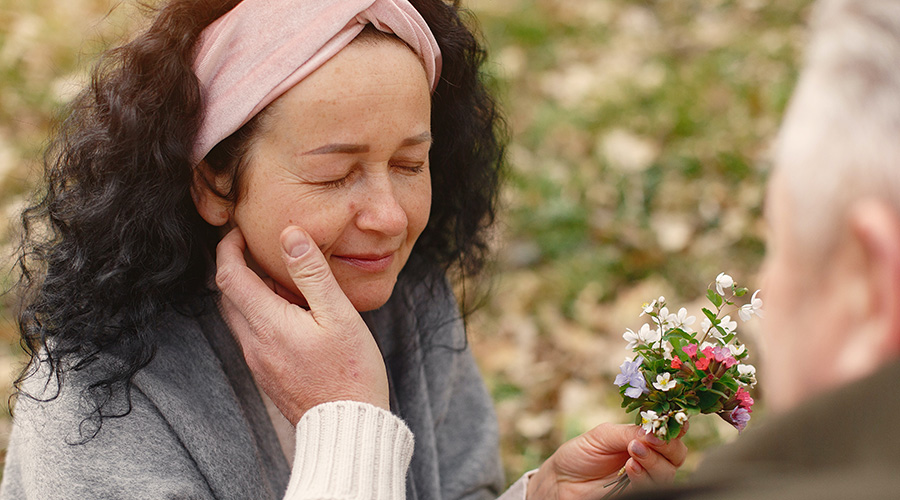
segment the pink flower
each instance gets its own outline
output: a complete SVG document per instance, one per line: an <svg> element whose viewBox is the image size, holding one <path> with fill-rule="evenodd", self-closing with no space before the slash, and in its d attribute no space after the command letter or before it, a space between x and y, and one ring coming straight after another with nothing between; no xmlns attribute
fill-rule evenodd
<svg viewBox="0 0 900 500"><path fill-rule="evenodd" d="M712 351L714 359L719 362L723 362L730 353L727 348L721 346L715 347Z"/></svg>
<svg viewBox="0 0 900 500"><path fill-rule="evenodd" d="M674 357L671 363L671 367L674 369L678 370L682 367L682 363L679 357Z"/></svg>
<svg viewBox="0 0 900 500"><path fill-rule="evenodd" d="M695 360L695 366L700 370L706 370L708 367L710 362L710 358L699 358Z"/></svg>
<svg viewBox="0 0 900 500"><path fill-rule="evenodd" d="M732 366L737 363L737 360L733 357L729 348L720 346L713 349L714 359L718 362L723 363L728 369Z"/></svg>
<svg viewBox="0 0 900 500"><path fill-rule="evenodd" d="M682 351L690 357L693 358L696 356L698 346L695 344L689 344L687 345L682 347Z"/></svg>
<svg viewBox="0 0 900 500"><path fill-rule="evenodd" d="M743 387L739 387L737 392L734 397L739 403L739 407L746 409L748 413L752 413L752 406L754 405L754 401L749 392L744 389Z"/></svg>
<svg viewBox="0 0 900 500"><path fill-rule="evenodd" d="M709 359L713 359L714 357L713 349L710 345L701 351L705 356L705 357Z"/></svg>

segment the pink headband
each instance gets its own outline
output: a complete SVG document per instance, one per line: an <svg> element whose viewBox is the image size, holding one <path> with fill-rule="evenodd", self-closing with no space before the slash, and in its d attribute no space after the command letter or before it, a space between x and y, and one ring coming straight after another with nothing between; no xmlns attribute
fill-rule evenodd
<svg viewBox="0 0 900 500"><path fill-rule="evenodd" d="M228 13L215 21L203 31L193 69L200 82L205 108L201 127L192 152L192 164L198 164L216 144L237 130L273 101L326 62L354 39L368 22L381 31L395 34L413 49L423 61L432 91L436 88L441 68L440 50L426 22L407 0L244 0Z"/></svg>

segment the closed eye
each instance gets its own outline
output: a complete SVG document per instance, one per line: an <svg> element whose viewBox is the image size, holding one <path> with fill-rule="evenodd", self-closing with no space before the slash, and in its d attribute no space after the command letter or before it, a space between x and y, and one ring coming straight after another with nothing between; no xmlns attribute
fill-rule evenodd
<svg viewBox="0 0 900 500"><path fill-rule="evenodd" d="M424 155L404 155L394 158L390 163L390 167L405 174L413 175L418 174L426 170L428 167L429 162L426 150Z"/></svg>
<svg viewBox="0 0 900 500"><path fill-rule="evenodd" d="M348 183L352 176L356 173L357 169L353 168L345 175L337 179L326 181L319 182L316 184L325 188L339 188L344 186Z"/></svg>
<svg viewBox="0 0 900 500"><path fill-rule="evenodd" d="M330 181L326 181L318 183L321 186L327 188L338 188L343 186L347 183L349 176L346 176L339 179L334 180Z"/></svg>
<svg viewBox="0 0 900 500"><path fill-rule="evenodd" d="M423 163L419 164L411 165L393 165L393 168L398 169L405 173L412 174L418 174L422 172L426 169L426 165Z"/></svg>

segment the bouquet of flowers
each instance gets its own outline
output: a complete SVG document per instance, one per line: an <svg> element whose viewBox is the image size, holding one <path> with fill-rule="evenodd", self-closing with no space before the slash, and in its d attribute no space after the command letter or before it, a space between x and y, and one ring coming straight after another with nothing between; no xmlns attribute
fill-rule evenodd
<svg viewBox="0 0 900 500"><path fill-rule="evenodd" d="M721 272L709 287L706 295L715 309L703 308L704 318L697 333L691 327L697 320L683 308L671 314L664 297L643 305L641 316L649 316L651 322L643 325L638 331L627 330L623 337L636 355L623 363L615 380L623 400L622 406L629 412L636 412L636 423L665 442L677 438L690 417L702 413L716 413L740 431L748 424L754 401L747 390L756 384L755 366L743 362L750 354L737 337L737 322L724 313L729 306L734 307L743 322L762 315L762 301L755 292L748 303L738 307L732 301L749 293L747 288L739 287L729 275ZM622 470L616 480L606 486L616 486L606 497L611 497L623 489L630 482Z"/></svg>

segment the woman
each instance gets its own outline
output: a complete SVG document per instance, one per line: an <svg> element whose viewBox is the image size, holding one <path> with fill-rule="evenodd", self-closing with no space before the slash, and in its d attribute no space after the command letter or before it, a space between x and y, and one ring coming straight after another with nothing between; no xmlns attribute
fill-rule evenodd
<svg viewBox="0 0 900 500"><path fill-rule="evenodd" d="M172 0L162 7L146 32L104 57L89 88L74 102L47 158L47 193L24 214L25 235L20 261L25 304L19 318L22 341L33 360L18 381L16 416L0 497L25 498L494 498L502 481L497 456L497 435L490 401L468 349L456 305L443 274L452 266L469 275L478 271L484 254L484 231L492 221L501 155L496 108L478 77L484 54L453 5L434 0L318 0ZM542 498L554 487L561 498L588 489L626 462L635 480L671 476L685 454L681 445L648 444L633 427L603 427L563 448L528 481L506 494Z"/></svg>

